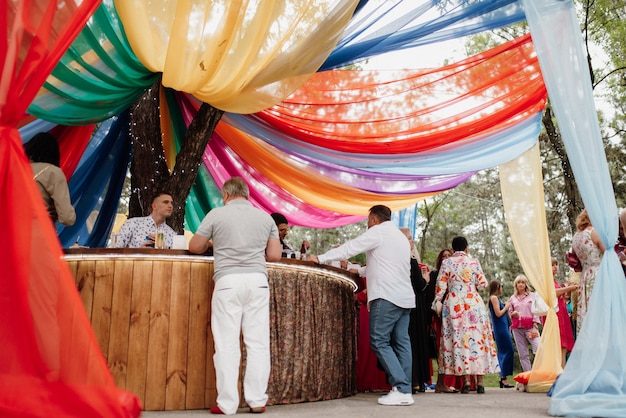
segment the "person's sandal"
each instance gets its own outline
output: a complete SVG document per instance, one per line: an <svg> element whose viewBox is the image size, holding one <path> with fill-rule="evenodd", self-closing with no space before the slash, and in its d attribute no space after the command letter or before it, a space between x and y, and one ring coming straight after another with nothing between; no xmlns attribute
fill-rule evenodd
<svg viewBox="0 0 626 418"><path fill-rule="evenodd" d="M449 386L443 386L443 388L437 387L435 387L435 393L456 393L460 392L456 388Z"/></svg>
<svg viewBox="0 0 626 418"><path fill-rule="evenodd" d="M224 413L220 408L220 407L216 405L216 406L210 408L210 413L213 414L219 414L223 415Z"/></svg>
<svg viewBox="0 0 626 418"><path fill-rule="evenodd" d="M485 387L482 385L477 385L477 394L484 394L485 392Z"/></svg>
<svg viewBox="0 0 626 418"><path fill-rule="evenodd" d="M468 394L470 391L471 387L470 383L466 382L463 386L461 392L463 394Z"/></svg>
<svg viewBox="0 0 626 418"><path fill-rule="evenodd" d="M260 406L258 407L250 407L249 410L250 413L264 413L266 410L265 406Z"/></svg>

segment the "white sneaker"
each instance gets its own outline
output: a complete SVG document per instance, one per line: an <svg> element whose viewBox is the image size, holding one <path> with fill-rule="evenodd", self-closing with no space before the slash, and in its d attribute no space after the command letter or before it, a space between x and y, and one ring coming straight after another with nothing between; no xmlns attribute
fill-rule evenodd
<svg viewBox="0 0 626 418"><path fill-rule="evenodd" d="M403 393L398 391L396 387L393 387L391 391L386 395L379 397L378 404L382 405L391 406L406 406L414 404L414 400L411 393Z"/></svg>

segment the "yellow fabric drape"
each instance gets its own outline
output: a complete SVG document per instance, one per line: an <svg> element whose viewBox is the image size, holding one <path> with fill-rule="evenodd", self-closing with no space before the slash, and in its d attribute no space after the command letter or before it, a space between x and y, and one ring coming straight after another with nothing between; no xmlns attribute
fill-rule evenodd
<svg viewBox="0 0 626 418"><path fill-rule="evenodd" d="M557 306L557 301L551 267L551 258L546 226L543 183L538 144L518 158L499 167L502 197L507 222L517 254L525 274L534 288L551 307ZM560 336L556 311L551 308L546 318L538 351L534 361L527 388L528 392L547 392L561 370Z"/></svg>
<svg viewBox="0 0 626 418"><path fill-rule="evenodd" d="M303 166L290 164L290 159L279 150L224 123L219 123L215 131L233 150L260 173L290 193L308 202L315 202L315 206L319 208L340 213L351 214L366 214L373 204L385 204L393 210L400 210L442 192L385 196L375 193L353 188L315 173Z"/></svg>
<svg viewBox="0 0 626 418"><path fill-rule="evenodd" d="M122 22L132 49L142 63L151 71L163 73L162 82L164 86L189 93L219 109L235 113L255 113L278 103L302 85L323 63L337 43L358 4L358 0L242 0L238 1L222 0L115 0L115 6Z"/></svg>

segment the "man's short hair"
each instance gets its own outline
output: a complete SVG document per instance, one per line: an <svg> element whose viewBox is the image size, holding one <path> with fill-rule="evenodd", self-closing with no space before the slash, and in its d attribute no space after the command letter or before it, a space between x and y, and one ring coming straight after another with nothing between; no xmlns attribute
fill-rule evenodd
<svg viewBox="0 0 626 418"><path fill-rule="evenodd" d="M463 251L468 247L468 243L466 238L461 236L458 236L452 239L452 247L454 251Z"/></svg>
<svg viewBox="0 0 626 418"><path fill-rule="evenodd" d="M222 188L222 192L225 192L234 197L243 197L248 199L249 195L249 189L247 185L244 180L240 177L232 177L224 183Z"/></svg>
<svg viewBox="0 0 626 418"><path fill-rule="evenodd" d="M167 195L171 197L172 197L172 194L169 192L165 190L158 190L153 193L151 203L154 203L157 198L163 195Z"/></svg>
<svg viewBox="0 0 626 418"><path fill-rule="evenodd" d="M382 205L374 205L376 206L372 206L369 210L369 213L375 216L376 216L380 223L391 220L391 211L389 207Z"/></svg>
<svg viewBox="0 0 626 418"><path fill-rule="evenodd" d="M288 224L288 220L287 219L284 215L280 213L275 212L271 214L271 216L275 222L276 226L277 226L281 224Z"/></svg>

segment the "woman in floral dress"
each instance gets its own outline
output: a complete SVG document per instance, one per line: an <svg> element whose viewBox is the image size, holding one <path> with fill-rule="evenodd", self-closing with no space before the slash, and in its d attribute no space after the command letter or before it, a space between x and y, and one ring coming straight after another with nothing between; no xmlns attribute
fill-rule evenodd
<svg viewBox="0 0 626 418"><path fill-rule="evenodd" d="M582 326L582 322L588 310L589 302L597 273L605 248L598 235L592 226L585 208L578 216L576 220L577 231L574 235L572 241L572 248L582 265L582 270L580 278L577 311L576 334L578 335Z"/></svg>
<svg viewBox="0 0 626 418"><path fill-rule="evenodd" d="M439 373L464 376L463 394L469 392L471 375L475 375L477 393L484 393L483 375L499 372L497 356L489 315L482 298L478 292L478 288L486 288L488 283L478 260L472 258L467 255L467 240L463 237L457 237L452 240L453 255L443 261L437 280L435 300L443 302L442 319L442 348L440 348ZM447 296L442 299L447 290Z"/></svg>

